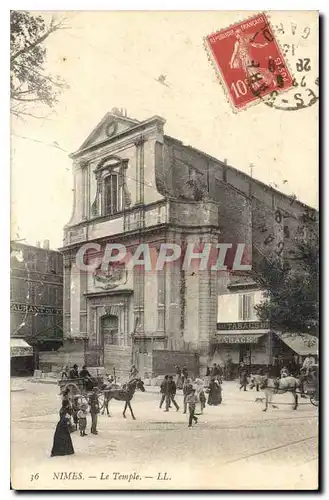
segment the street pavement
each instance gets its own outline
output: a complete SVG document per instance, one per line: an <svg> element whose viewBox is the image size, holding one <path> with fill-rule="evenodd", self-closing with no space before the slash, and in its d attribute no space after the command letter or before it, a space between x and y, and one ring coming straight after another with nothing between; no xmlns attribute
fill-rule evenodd
<svg viewBox="0 0 329 500"><path fill-rule="evenodd" d="M53 436L57 422L60 404L59 387L54 385L32 383L25 379L13 379L11 398L11 438L12 484L14 488L50 489L244 489L316 489L318 485L317 440L317 424L318 410L310 404L308 399L300 399L300 405L297 411L292 411L292 394L277 395L273 402L279 407L263 413L264 404L254 399L263 397L262 392L240 391L236 382L223 382L223 403L217 407L207 407L196 426L188 428L187 415L182 414L183 398L180 390L176 398L180 408L179 413L173 408L167 413L159 409L159 388L146 386L146 393L136 392L132 404L136 419L132 420L128 409L125 420L122 415L124 402L110 401L111 417L100 415L98 426L99 434L81 438L77 432L71 434L76 455L50 458ZM63 479L61 472L71 473L70 479Z"/></svg>

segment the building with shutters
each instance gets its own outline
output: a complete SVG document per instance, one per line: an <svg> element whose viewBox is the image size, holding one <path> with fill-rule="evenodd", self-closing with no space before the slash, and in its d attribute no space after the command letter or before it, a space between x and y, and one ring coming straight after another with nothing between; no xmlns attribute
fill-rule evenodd
<svg viewBox="0 0 329 500"><path fill-rule="evenodd" d="M218 299L218 306L217 311L218 317L217 330L213 340L213 361L221 365L225 364L229 357L236 369L241 362L255 369L271 365L275 356L279 358L281 365L288 366L293 358L299 365L310 352L313 356L318 356L318 339L312 335L298 332L284 333L272 329L270 323L260 321L254 307L265 299L265 294L253 280L246 276L236 276L232 273L222 284L222 289Z"/></svg>
<svg viewBox="0 0 329 500"><path fill-rule="evenodd" d="M11 361L12 373L24 373L31 372L39 366L39 352L56 350L63 344L63 259L61 253L49 248L49 241L45 240L43 247L27 245L19 242L11 242L11 254L10 259L11 269L10 292L11 326Z"/></svg>
<svg viewBox="0 0 329 500"><path fill-rule="evenodd" d="M237 304L237 317L228 318L222 303L228 298L217 298L233 291L224 287L232 280L226 272L221 276L209 269L192 272L182 270L181 262L156 272L150 272L139 266L131 270L124 267L109 268L104 274L97 269L91 273L82 271L76 258L86 243L98 243L103 249L107 243L120 243L133 252L142 241L158 252L161 244L168 242L183 246L189 242L205 244L230 243L233 247L240 243L246 244L254 266L260 256L275 254L279 260L294 252L296 238L300 237L302 215L314 212L311 208L258 181L229 165L227 161L214 158L164 133L165 120L157 115L140 122L117 110L106 114L71 158L73 163L74 191L72 215L64 229L63 253L64 263L64 351L69 352L81 352L81 359L87 359L89 365L97 363L111 369L115 367L126 371L132 360L138 362L138 353L145 355L160 350L181 353L198 353L201 370L210 362L215 350L225 352L231 347L233 333L241 337L241 347L249 343L250 335L256 336L268 328L251 328L247 339L244 328L225 327L225 322L254 322L258 320L248 315L253 303L249 291ZM219 339L218 324L226 336Z"/></svg>

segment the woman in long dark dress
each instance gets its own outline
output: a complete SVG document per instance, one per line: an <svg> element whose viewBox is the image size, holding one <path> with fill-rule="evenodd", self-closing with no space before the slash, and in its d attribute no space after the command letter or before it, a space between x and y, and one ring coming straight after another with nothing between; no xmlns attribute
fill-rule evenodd
<svg viewBox="0 0 329 500"><path fill-rule="evenodd" d="M217 379L213 377L209 385L208 405L212 406L216 406L222 403L222 389L220 384Z"/></svg>
<svg viewBox="0 0 329 500"><path fill-rule="evenodd" d="M51 453L51 457L56 456L61 456L74 454L74 451L69 429L70 425L70 408L68 402L64 401L60 410L60 419L56 427L53 442L53 447Z"/></svg>

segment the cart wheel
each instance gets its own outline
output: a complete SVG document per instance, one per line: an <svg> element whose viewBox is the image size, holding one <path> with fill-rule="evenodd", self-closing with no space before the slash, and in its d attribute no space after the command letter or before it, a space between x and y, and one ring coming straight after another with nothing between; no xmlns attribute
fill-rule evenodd
<svg viewBox="0 0 329 500"><path fill-rule="evenodd" d="M105 398L104 393L100 393L98 396L98 400L99 408L101 411L104 407L105 402Z"/></svg>
<svg viewBox="0 0 329 500"><path fill-rule="evenodd" d="M310 398L310 401L313 406L318 407L319 403L318 398L314 395L313 394Z"/></svg>

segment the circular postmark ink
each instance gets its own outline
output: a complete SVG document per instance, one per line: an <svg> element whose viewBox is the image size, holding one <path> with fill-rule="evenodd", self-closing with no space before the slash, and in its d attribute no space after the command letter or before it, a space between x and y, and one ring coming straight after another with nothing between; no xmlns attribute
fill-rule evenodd
<svg viewBox="0 0 329 500"><path fill-rule="evenodd" d="M317 47L317 38L312 40L313 33L311 27L307 25L300 27L295 23L291 22L286 24L281 23L273 27L275 39L281 43L283 60L284 65L288 63L288 67L293 79L288 89L285 86L282 78L283 70L270 64L273 61L269 61L269 69L273 74L276 79L276 88L269 93L267 91L266 81L262 80L262 74L258 75L258 81L255 81L255 74L252 78L248 77L248 85L252 93L261 100L267 106L278 110L291 111L295 111L308 108L318 102L319 98L319 78L314 73L314 59L313 55L309 49L313 47ZM262 30L255 33L254 40L260 37L264 37L270 41L274 41L272 35L269 35L269 30L266 31Z"/></svg>

